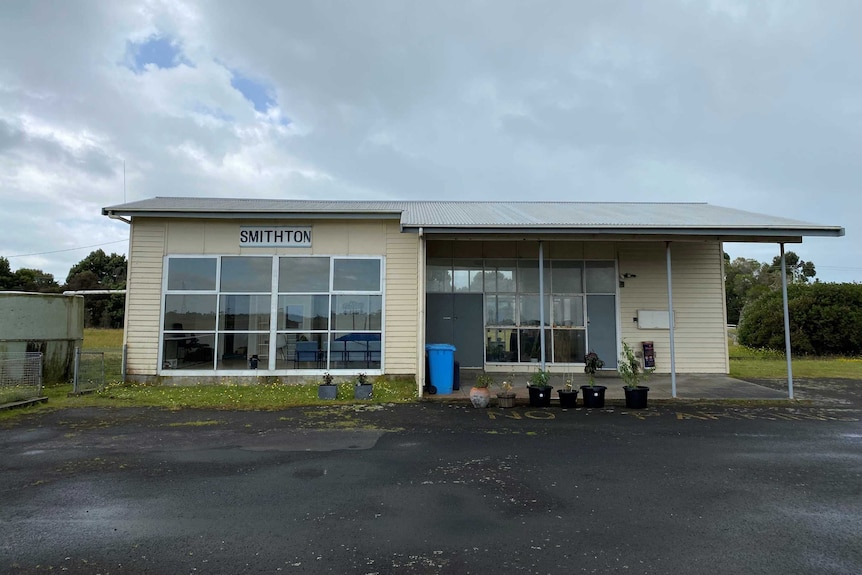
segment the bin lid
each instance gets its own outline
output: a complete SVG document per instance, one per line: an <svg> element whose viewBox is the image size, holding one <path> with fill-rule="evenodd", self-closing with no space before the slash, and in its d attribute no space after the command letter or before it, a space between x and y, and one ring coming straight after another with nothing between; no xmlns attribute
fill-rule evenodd
<svg viewBox="0 0 862 575"><path fill-rule="evenodd" d="M427 352L428 351L456 351L455 346L450 344L426 344L425 348Z"/></svg>

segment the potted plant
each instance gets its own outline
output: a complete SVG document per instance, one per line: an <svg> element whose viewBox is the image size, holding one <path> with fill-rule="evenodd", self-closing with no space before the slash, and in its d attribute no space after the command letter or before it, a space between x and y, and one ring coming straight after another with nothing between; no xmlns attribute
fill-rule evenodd
<svg viewBox="0 0 862 575"><path fill-rule="evenodd" d="M323 376L323 381L318 386L318 398L324 400L333 400L337 398L337 386L333 382L333 376L327 372Z"/></svg>
<svg viewBox="0 0 862 575"><path fill-rule="evenodd" d="M626 407L632 409L642 409L647 407L648 392L650 388L640 385L641 381L646 379L654 369L642 369L639 361L634 352L624 340L623 342L623 350L620 356L620 361L618 367L618 371L625 384L624 389Z"/></svg>
<svg viewBox="0 0 862 575"><path fill-rule="evenodd" d="M606 386L595 385L594 378L596 372L604 366L604 362L595 352L591 351L585 355L584 362L585 363L584 372L589 375L589 380L588 385L581 386L584 408L604 408Z"/></svg>
<svg viewBox="0 0 862 575"><path fill-rule="evenodd" d="M578 390L573 387L573 378L572 374L567 374L565 380L565 386L563 389L559 389L558 392L560 403L560 407L565 408L573 408L577 407L577 398Z"/></svg>
<svg viewBox="0 0 862 575"><path fill-rule="evenodd" d="M493 378L489 375L484 373L477 376L476 380L469 394L472 405L476 408L487 408L490 402L490 393L489 388L493 383Z"/></svg>
<svg viewBox="0 0 862 575"><path fill-rule="evenodd" d="M354 399L370 399L372 396L372 384L367 381L367 375L364 373L359 373L357 376L354 387Z"/></svg>
<svg viewBox="0 0 862 575"><path fill-rule="evenodd" d="M501 391L497 393L498 407L503 408L510 408L514 406L516 395L512 390L512 385L510 381L504 380L501 384Z"/></svg>
<svg viewBox="0 0 862 575"><path fill-rule="evenodd" d="M530 398L530 405L533 407L546 407L550 406L551 392L553 388L549 385L550 375L550 371L539 368L530 375L528 386Z"/></svg>

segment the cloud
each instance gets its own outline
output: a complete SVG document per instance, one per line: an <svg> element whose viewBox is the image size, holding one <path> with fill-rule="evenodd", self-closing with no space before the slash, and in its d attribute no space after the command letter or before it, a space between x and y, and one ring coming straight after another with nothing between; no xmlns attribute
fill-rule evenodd
<svg viewBox="0 0 862 575"><path fill-rule="evenodd" d="M156 195L435 199L701 201L847 227L847 239L808 241L794 251L831 271L827 279L861 279L848 259L862 255L857 226L844 215L859 209L858 197L862 74L851 59L862 47L854 25L862 14L857 2L835 2L828 11L813 2L678 1L590 3L471 0L463 3L346 2L260 2L252 10L241 3L152 0L131 3L58 3L48 11L27 3L0 4L0 36L17 50L0 53L0 196L10 207L4 211L0 253L14 255L87 245L93 237L122 240L129 229L98 214L102 206ZM12 259L13 267L45 267L59 277L91 250ZM727 246L733 256L777 251L777 246Z"/></svg>

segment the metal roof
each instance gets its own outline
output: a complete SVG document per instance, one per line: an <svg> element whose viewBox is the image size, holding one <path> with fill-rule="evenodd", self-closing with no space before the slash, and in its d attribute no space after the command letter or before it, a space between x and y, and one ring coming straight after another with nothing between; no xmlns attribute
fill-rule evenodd
<svg viewBox="0 0 862 575"><path fill-rule="evenodd" d="M387 218L399 219L403 231L436 234L539 234L558 234L588 236L714 236L727 241L801 241L802 236L844 236L844 229L839 226L828 226L701 203L535 202L373 201L340 201L158 197L104 208L101 213L111 216L255 219Z"/></svg>

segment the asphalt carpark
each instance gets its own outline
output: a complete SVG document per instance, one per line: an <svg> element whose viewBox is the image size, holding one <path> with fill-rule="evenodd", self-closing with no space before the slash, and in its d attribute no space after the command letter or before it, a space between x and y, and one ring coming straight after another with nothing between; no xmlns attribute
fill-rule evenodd
<svg viewBox="0 0 862 575"><path fill-rule="evenodd" d="M797 402L786 401L786 381L756 382L781 398L717 400L655 399L646 410L627 410L615 399L603 410L546 408L474 409L461 399L403 405L355 405L311 407L269 412L86 408L27 415L0 425L0 573L21 573L855 573L862 573L862 381L796 380ZM681 397L687 383L677 380Z"/></svg>

